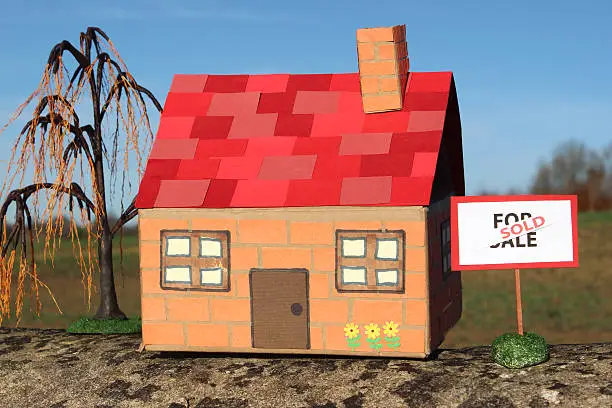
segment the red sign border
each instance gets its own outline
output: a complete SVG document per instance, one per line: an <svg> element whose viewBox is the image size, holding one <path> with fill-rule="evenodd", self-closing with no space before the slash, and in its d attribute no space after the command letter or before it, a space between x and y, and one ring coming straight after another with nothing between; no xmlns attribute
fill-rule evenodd
<svg viewBox="0 0 612 408"><path fill-rule="evenodd" d="M578 254L578 216L577 195L506 195L504 196L451 196L451 260L451 270L456 271L503 269L522 269L545 268L574 268L579 267ZM573 261L553 262L516 263L506 264L494 264L460 265L459 261L458 218L458 203L490 202L529 201L561 201L565 201L569 200L571 204L573 251Z"/></svg>

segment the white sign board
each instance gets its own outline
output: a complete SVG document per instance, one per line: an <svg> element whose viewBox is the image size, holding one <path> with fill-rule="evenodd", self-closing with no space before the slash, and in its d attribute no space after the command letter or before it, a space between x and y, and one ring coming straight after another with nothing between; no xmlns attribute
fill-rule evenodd
<svg viewBox="0 0 612 408"><path fill-rule="evenodd" d="M451 197L451 249L452 269L457 271L466 270L562 267L578 267L577 224L577 197L573 195L522 195L520 196L485 196Z"/></svg>

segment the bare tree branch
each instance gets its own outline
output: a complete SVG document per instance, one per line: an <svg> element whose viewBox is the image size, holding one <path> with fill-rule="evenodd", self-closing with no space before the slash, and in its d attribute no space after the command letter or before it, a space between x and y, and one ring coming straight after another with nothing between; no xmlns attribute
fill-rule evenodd
<svg viewBox="0 0 612 408"><path fill-rule="evenodd" d="M139 211L135 207L135 197L132 203L128 207L121 215L119 219L113 226L110 233L114 236L126 223L135 218Z"/></svg>
<svg viewBox="0 0 612 408"><path fill-rule="evenodd" d="M83 152L91 164L93 160L90 147L83 135L83 129L73 124L67 124L60 115L51 112L44 116L40 116L27 122L21 132L22 135L28 132L33 132L36 125L46 129L47 125L51 124L56 126L60 126L68 130L72 134L74 135L74 139L69 143L64 152L62 160L67 161L69 154L72 152L75 158L79 152Z"/></svg>
<svg viewBox="0 0 612 408"><path fill-rule="evenodd" d="M141 100L144 104L144 100L141 94L146 94L160 113L163 109L162 106L152 93L152 92L138 84L135 80L131 80L126 74L125 72L121 71L117 76L116 80L111 87L106 99L106 100L101 109L101 118L103 118L110 104L117 93L118 93L117 99L120 99L121 95L121 91L125 86L126 83L136 90L137 90Z"/></svg>
<svg viewBox="0 0 612 408"><path fill-rule="evenodd" d="M58 102L67 107L70 111L72 117L75 118L76 125L78 126L79 122L78 115L77 115L73 106L71 102L66 99L63 95L55 94L53 95L48 95L42 98L35 109L34 114L36 116L41 115L45 108L53 103Z"/></svg>
<svg viewBox="0 0 612 408"><path fill-rule="evenodd" d="M93 44L97 54L101 53L100 52L100 47L97 35L99 35L103 38L108 42L109 38L107 34L98 27L88 27L85 33L81 33L80 37L80 41L81 49L86 50L85 55L89 61L91 58L91 46L93 42Z"/></svg>
<svg viewBox="0 0 612 408"><path fill-rule="evenodd" d="M83 67L87 67L89 64L88 58L87 58L68 41L65 40L55 45L50 53L47 64L51 66L53 73L57 73L61 66L61 58L66 50L67 51L72 54L76 61Z"/></svg>
<svg viewBox="0 0 612 408"><path fill-rule="evenodd" d="M44 189L51 189L61 193L67 194L75 198L81 207L84 203L90 212L95 212L95 206L92 201L88 198L83 190L78 184L73 182L68 187L52 183L36 183L10 192L0 210L0 236L1 236L4 223L10 204L14 202L16 205L16 221L8 238L2 247L1 256L5 256L11 242L15 237L18 231L25 232L25 222L27 221L28 226L31 230L32 222L30 212L27 203L28 198L33 194Z"/></svg>

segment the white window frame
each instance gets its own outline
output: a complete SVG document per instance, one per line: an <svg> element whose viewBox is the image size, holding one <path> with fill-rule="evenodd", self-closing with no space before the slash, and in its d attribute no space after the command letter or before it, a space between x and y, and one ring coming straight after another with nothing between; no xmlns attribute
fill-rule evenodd
<svg viewBox="0 0 612 408"><path fill-rule="evenodd" d="M215 268L200 268L200 283L201 285L222 286L223 284L224 271L222 267L219 267ZM220 281L217 283L207 282L203 282L203 278L205 273L209 272L213 272L214 271L219 271Z"/></svg>
<svg viewBox="0 0 612 408"><path fill-rule="evenodd" d="M223 244L222 240L215 238L204 237L200 237L199 240L199 257L204 258L223 258ZM204 243L206 242L218 244L219 250L219 255L215 255L205 254L202 253L205 247Z"/></svg>
<svg viewBox="0 0 612 408"><path fill-rule="evenodd" d="M164 282L167 283L183 283L190 284L192 280L192 273L191 266L187 265L173 265L171 266L166 266L164 269ZM168 272L172 270L176 270L177 269L187 270L187 274L188 278L187 280L168 280Z"/></svg>
<svg viewBox="0 0 612 408"><path fill-rule="evenodd" d="M164 241L165 243L165 256L172 257L187 257L191 255L191 238L186 236L166 236ZM182 241L187 241L187 253L170 253L170 250L173 245L172 242Z"/></svg>
<svg viewBox="0 0 612 408"><path fill-rule="evenodd" d="M378 286L397 286L399 282L399 270L397 269L377 269L375 270L376 278L376 282ZM393 283L385 282L384 283L380 281L379 277L379 273L384 273L386 272L395 272L395 280Z"/></svg>
<svg viewBox="0 0 612 408"><path fill-rule="evenodd" d="M367 268L359 266L342 266L341 269L341 276L342 284L345 285L357 284L360 285L367 285L368 282L367 277ZM363 271L363 277L364 277L363 281L354 281L356 280L349 281L345 280L346 272L347 271L355 271L353 272L359 271Z"/></svg>
<svg viewBox="0 0 612 408"><path fill-rule="evenodd" d="M399 242L397 239L393 238L377 238L376 241L375 258L381 260L388 260L397 261L399 256ZM391 258L389 257L380 257L379 254L380 248L381 250L381 245L384 241L384 243L393 242L395 246L395 256Z"/></svg>
<svg viewBox="0 0 612 408"><path fill-rule="evenodd" d="M342 253L342 257L347 258L365 258L367 255L366 241L365 238L341 238L342 248L341 247ZM364 249L362 251L359 255L349 254L347 256L347 248L358 244L356 243L359 242L360 247ZM355 248L350 248L353 249Z"/></svg>

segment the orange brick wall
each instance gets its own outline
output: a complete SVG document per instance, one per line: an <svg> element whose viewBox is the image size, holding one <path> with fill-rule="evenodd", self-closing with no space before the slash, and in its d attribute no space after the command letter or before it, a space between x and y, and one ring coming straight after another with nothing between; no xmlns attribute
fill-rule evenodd
<svg viewBox="0 0 612 408"><path fill-rule="evenodd" d="M311 351L350 352L343 328L350 322L358 324L362 335L361 346L355 350L361 354L370 352L363 332L365 324L376 323L381 327L389 320L399 323L400 347L395 353L423 353L427 352L427 261L424 220L371 221L297 220L272 218L264 219L242 216L234 218L200 218L204 213L194 213L190 218L172 220L170 215L165 219L139 216L142 299L143 339L144 344L187 346L238 350L251 348L249 272L250 268L305 268L309 270L309 295ZM406 271L405 294L338 293L335 287L335 229L378 229L382 228L392 230L401 229L405 231ZM231 292L182 291L162 290L160 286L160 229L229 230L231 234Z"/></svg>
<svg viewBox="0 0 612 408"><path fill-rule="evenodd" d="M450 218L450 200L446 199L431 206L427 218L428 251L430 272L429 288L430 302L429 313L431 333L431 346L433 350L442 343L447 332L457 323L461 316L462 310L461 272L453 272L444 282L442 273L441 228L442 222Z"/></svg>

